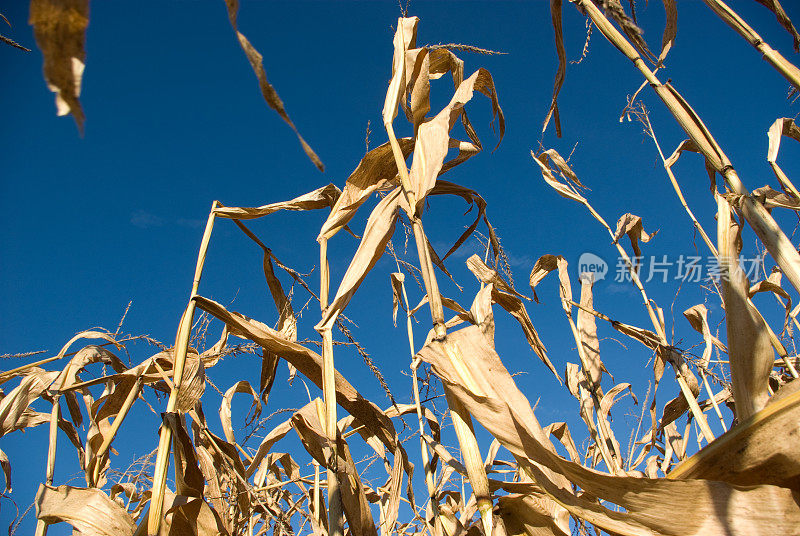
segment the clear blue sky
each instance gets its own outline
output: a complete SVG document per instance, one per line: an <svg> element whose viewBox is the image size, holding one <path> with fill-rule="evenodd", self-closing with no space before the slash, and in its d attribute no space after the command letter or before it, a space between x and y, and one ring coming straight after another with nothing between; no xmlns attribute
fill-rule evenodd
<svg viewBox="0 0 800 536"><path fill-rule="evenodd" d="M189 292L202 227L213 199L228 205L253 206L291 198L332 181L340 186L364 154L366 123L371 122L371 148L386 141L379 117L391 72L392 36L399 12L397 2L241 2L240 29L264 55L266 70L297 127L327 166L322 174L306 158L289 128L264 104L251 69L230 29L223 1L93 2L87 38L87 62L81 98L87 118L83 139L71 118L57 118L22 1L1 8L13 26L0 31L34 51L27 53L1 45L3 124L0 134L0 354L44 349L51 356L76 332L96 325L114 330L129 300L134 301L122 331L149 335L170 345ZM580 206L558 196L544 184L529 152L539 146L541 124L549 105L556 62L548 2L411 2L409 14L421 17L417 43L464 43L509 53L490 57L461 53L467 75L481 66L491 70L508 124L505 140L496 152L486 151L447 175L447 179L478 190L488 202L488 213L511 259L518 288L524 293L534 260L544 253L563 253L574 268L580 254L589 250L615 264L616 254L605 233ZM551 127L542 143L567 155L578 141L572 161L595 207L611 224L626 211L643 216L646 230L661 232L645 249L645 255L706 255L670 187L653 145L637 124L616 121L626 99L642 81L637 71L595 31L586 61L569 67L560 102L564 138L557 140ZM678 38L661 79L671 79L704 119L750 188L776 183L766 162L767 129L777 117L793 117L799 109L786 100L788 83L698 0L680 1ZM271 325L276 317L261 274L259 251L227 220L216 227L200 292ZM390 260L382 259L346 312L360 327L353 332L373 356L400 402L410 398L405 330L391 326ZM574 419L578 403L556 383L527 346L516 325L499 319L498 348L510 370L527 372L518 379L544 424L567 419L577 440L585 437L585 426ZM252 226L283 261L305 274L318 262L315 239L323 213L274 215ZM44 476L46 426L1 439L14 468L14 502L24 511ZM528 308L558 371L577 359L552 280L542 283L541 303ZM616 381L633 382L641 399L652 372L645 366L650 353L632 341L605 339L600 350ZM632 288L607 280L596 284L595 308L621 321L648 328L647 316ZM426 215L426 229L441 254L471 221L461 201L435 199ZM685 156L674 170L706 230L714 232L714 207L701 159ZM125 427L127 436L112 466L120 469L132 454L145 454L156 446L157 419L144 407ZM751 0L730 3L772 45L797 64L790 39L768 11ZM356 353L337 351L337 367L367 396L383 406L389 402ZM259 358L244 355L209 372L222 390L242 378L258 383ZM647 89L643 94L663 148L668 154L685 137ZM700 341L680 313L705 298L697 285L682 290L674 306L676 342L688 347ZM301 381L287 387L283 364L266 414L283 407L299 407L307 398ZM465 292L444 283L444 292L468 307L478 286L463 266L467 251L447 262ZM568 60L578 59L585 40L584 21L567 2L564 23ZM659 48L664 15L660 1L640 2L640 22L652 47ZM342 275L357 242L342 232L329 246L334 282ZM495 145L487 100L476 95L469 114L487 149ZM79 471L73 452L60 448L56 484L64 483ZM648 291L668 315L678 284L649 284ZM451 84L444 80L433 84L433 110L450 98ZM790 175L800 153L788 140L779 160ZM319 310L310 306L301 321L300 337L311 337ZM156 350L140 342L129 348L136 363ZM0 522L5 527L16 515L12 502L3 499ZM219 396L210 391L205 412L214 423ZM790 0L783 3L793 20L800 23L800 7ZM659 394L662 404L677 392L668 382ZM712 327L723 319L718 305L711 312ZM417 338L422 341L428 316L422 314ZM601 337L620 337L601 324ZM8 360L0 368L13 368L26 361ZM745 233L745 243L752 254L753 234ZM297 288L296 308L308 298ZM33 530L31 514L19 530ZM244 413L246 402L239 400L235 415ZM362 230L366 211L353 224ZM620 424L631 421L618 409Z"/></svg>

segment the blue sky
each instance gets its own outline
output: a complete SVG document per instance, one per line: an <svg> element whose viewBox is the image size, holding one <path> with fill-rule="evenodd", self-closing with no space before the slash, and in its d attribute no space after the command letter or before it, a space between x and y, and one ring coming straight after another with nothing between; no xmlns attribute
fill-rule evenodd
<svg viewBox="0 0 800 536"><path fill-rule="evenodd" d="M232 206L254 206L291 198L333 181L340 186L364 154L368 121L372 148L386 141L379 117L391 72L392 36L399 12L397 2L241 2L240 29L264 55L266 70L296 125L327 167L321 174L305 156L290 129L263 102L254 77L230 27L223 1L93 2L87 38L87 62L81 99L87 118L84 138L70 118L57 118L22 1L1 8L13 26L1 31L33 52L0 47L5 76L0 91L3 107L0 231L0 354L44 349L51 356L77 331L99 325L114 331L129 301L133 301L122 331L149 335L170 345L187 298L203 226L213 199ZM411 2L409 13L420 17L418 44L465 43L508 53L494 57L463 53L466 75L483 66L491 71L508 124L504 141L494 153L488 150L448 174L447 179L478 190L488 202L488 214L510 256L518 289L528 294L527 278L536 258L545 253L564 254L573 269L580 254L589 251L605 259L615 271L616 253L603 229L579 206L554 194L543 182L529 152L539 147L541 125L549 105L556 64L548 2ZM644 249L646 255L706 255L668 183L654 147L637 123L617 122L626 98L642 81L637 71L595 31L585 61L570 65L560 99L563 139L549 129L541 143L572 156L572 164L596 209L612 224L626 211L643 216L646 230L661 230ZM680 1L678 37L664 72L698 112L732 160L748 189L776 183L766 162L767 129L777 117L794 117L798 108L786 99L788 83L698 0ZM272 324L276 318L261 272L259 251L229 221L221 221L215 230L200 292L250 316ZM345 313L359 325L353 332L373 356L400 402L410 398L405 330L391 325L390 259L381 260ZM526 372L517 378L544 423L568 420L576 439L585 437L585 427L575 419L577 404L535 357L516 326L498 310L498 349L510 370ZM277 214L251 226L283 262L306 274L317 264L316 237L323 213ZM14 501L24 511L43 477L47 431L42 427L1 440L14 468ZM542 304L528 306L557 370L578 359L551 280L541 284ZM647 385L649 352L600 325L603 339L601 352L616 381L633 382L642 398ZM680 313L706 298L698 285L684 286L673 305L678 283L650 283L648 292L674 321L675 343L687 347L701 342ZM715 209L701 159L685 155L674 169L690 204L712 237ZM595 285L595 308L623 322L649 328L647 316L633 288L606 280ZM426 231L441 254L471 221L462 201L435 199L425 217ZM750 0L730 3L770 44L796 63L790 39L767 10ZM145 408L129 422L116 466L155 447L158 420ZM369 398L384 406L389 402L356 353L337 350L337 367ZM685 138L657 99L645 89L643 97L665 153ZM209 375L223 390L240 378L258 382L258 357L230 358ZM475 249L474 243L447 262L464 291L443 282L443 292L468 307L478 286L462 263ZM584 19L567 2L563 17L568 60L579 59L585 38ZM307 398L301 382L288 386L283 365L266 414L283 407L299 407ZM664 13L660 2L641 3L640 22L652 47L660 45ZM495 145L487 100L478 95L469 106L470 117L487 149ZM329 246L334 283L342 276L357 242L342 232ZM64 483L78 471L74 453L61 448L56 483ZM310 305L301 321L300 338L313 336L319 310ZM778 158L789 176L800 154L787 140ZM434 112L449 99L452 86L444 79L432 88ZM149 357L156 349L139 342L129 347L134 363ZM3 500L0 524L7 525L17 513ZM206 412L214 422L219 397L211 391ZM723 319L718 304L710 300L712 328ZM797 23L800 6L788 1L783 6ZM659 395L662 403L676 394L669 382ZM423 340L428 317L421 313L417 339ZM353 227L362 230L367 213L363 208ZM295 295L297 309L308 299L299 287ZM754 236L745 232L746 252L753 252ZM771 316L779 314L773 301L763 300ZM790 232L797 220L778 218ZM1 368L17 367L26 361L9 360ZM398 115L398 135L409 132ZM235 414L244 414L246 402L239 401ZM30 515L20 530L32 527Z"/></svg>

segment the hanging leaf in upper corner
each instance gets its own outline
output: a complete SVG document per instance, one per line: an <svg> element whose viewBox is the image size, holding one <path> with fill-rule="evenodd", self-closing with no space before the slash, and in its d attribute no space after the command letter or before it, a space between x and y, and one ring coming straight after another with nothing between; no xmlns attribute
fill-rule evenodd
<svg viewBox="0 0 800 536"><path fill-rule="evenodd" d="M82 78L85 65L85 35L89 20L89 0L32 0L30 6L30 15L29 22L34 28L35 39L44 56L44 76L49 89L56 94L57 116L72 114L82 133L85 116L79 100Z"/></svg>

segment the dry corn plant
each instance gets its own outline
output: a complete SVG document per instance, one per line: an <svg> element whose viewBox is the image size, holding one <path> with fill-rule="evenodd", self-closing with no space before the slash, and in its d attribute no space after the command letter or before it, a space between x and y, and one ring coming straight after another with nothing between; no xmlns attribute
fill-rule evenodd
<svg viewBox="0 0 800 536"><path fill-rule="evenodd" d="M483 149L465 109L477 90L489 99L497 132L502 139L504 118L491 75L483 68L465 77L464 64L447 46L417 46L418 18L405 16L397 21L391 79L382 113L387 141L366 154L340 190L333 183L288 201L251 208L212 203L186 305L173 345L130 367L117 356L127 340L99 329L79 333L55 356L0 373L0 381L17 383L0 401L0 435L47 423L50 430L46 477L36 497L37 536L63 521L85 535L230 534L312 534L553 535L602 533L628 535L795 534L800 526L799 490L797 356L787 352L800 307L792 308L790 293L780 286L783 276L800 291L800 256L770 212L800 209L800 194L776 160L783 135L800 141L800 131L791 119L780 119L770 128L768 161L781 187L748 191L707 127L672 85L660 83L655 73L665 59L675 35L675 3L665 0L670 20L659 56L653 54L618 0L573 1L596 28L635 64L690 138L665 158L645 109L632 100L625 113L640 120L655 143L673 189L722 272L715 293L725 309L726 338L715 337L703 304L683 312L702 339L703 355L695 359L668 342L664 312L648 295L634 260L650 237L638 215L624 214L613 228L592 206L570 164L554 148L532 154L545 182L562 196L583 206L608 232L610 243L625 260L649 327L621 323L594 309L592 277L571 278L566 259L557 252L539 257L530 274L532 297L550 272L555 272L561 308L574 339L578 363L565 363L565 384L588 431L588 449L580 453L565 422L541 426L527 395L520 390L495 349L495 304L510 314L541 361L561 381L527 312L525 293L518 291L502 267L503 252L487 217L485 200L476 192L440 177ZM388 250L394 257L398 271L390 274L394 315L405 312L413 403L381 407L363 397L334 367L339 334L354 343L342 315L366 276ZM212 231L229 219L263 251L263 272L277 311L272 327L205 297L200 284ZM598 321L633 339L652 351L654 379L649 425L633 431L633 446L625 453L617 437L630 432L609 417L616 400L641 388L624 382L611 386L599 350ZM283 264L245 222L281 211L323 210L328 215L319 233L318 286ZM280 359L323 392L266 433L257 448L247 448L231 409L235 393L252 398L251 423L267 404ZM113 442L133 406L154 394L167 397L156 450L124 471L112 469ZM225 356L258 347L263 355L258 387L242 379L223 392L219 413L224 438L210 430L202 402L211 369ZM422 223L429 198L442 195L459 196L477 209L477 217L443 257L433 250ZM685 200L671 167L684 150L702 154L712 181L717 234L705 232ZM437 278L448 271L442 263L483 225L487 254L466 260L480 287L469 308L441 294ZM379 194L348 267L332 292L328 245L374 194ZM756 283L747 280L737 260L748 225L778 265L771 275ZM766 45L732 10L718 0L705 2L758 49L796 87L796 68ZM297 341L299 315L285 281L302 288L320 308L316 341ZM57 441L66 439L76 446L86 487L55 483ZM561 130L556 100L565 72L560 0L551 0L560 64L549 119ZM759 292L773 293L786 312L783 329L772 328L751 300ZM431 81L451 77L454 90L448 103L431 117ZM416 260L399 258L392 243L398 220L416 243ZM657 414L656 394L667 367L673 372L677 394ZM275 450L290 432L297 435L310 458L314 473L306 474L304 455ZM440 384L449 411L441 413L420 391ZM212 317L222 328L221 338L209 348L199 347ZM428 308L432 327L424 340L415 339L414 321ZM397 138L394 128L399 106L413 129L411 137ZM797 40L797 34L777 1L763 1ZM376 463L360 469L355 449L372 449ZM452 422L458 449L444 445L441 428ZM415 306L407 276L422 280L423 295ZM396 426L403 415L417 416L413 430L404 434ZM260 62L246 38L237 34L258 75ZM493 437L489 445L478 444L475 421ZM416 435L420 446L415 467L407 441ZM59 93L77 119L75 94ZM88 338L101 341L72 352L73 345ZM236 27L237 2L228 2L231 23ZM9 489L10 460L0 452ZM81 378L91 366L103 370L91 379ZM456 122L462 125L465 139L453 138ZM271 94L265 77L258 76L266 97ZM735 420L724 418L721 407L734 410ZM246 347L230 344L233 337L250 341ZM690 445L693 426L701 448ZM77 431L86 418L85 438ZM60 371L43 368L60 362ZM33 409L49 403L50 412Z"/></svg>

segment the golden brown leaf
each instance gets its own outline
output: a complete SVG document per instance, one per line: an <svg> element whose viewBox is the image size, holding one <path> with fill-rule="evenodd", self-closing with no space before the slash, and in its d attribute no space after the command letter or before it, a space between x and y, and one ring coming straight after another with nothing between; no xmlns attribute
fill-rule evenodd
<svg viewBox="0 0 800 536"><path fill-rule="evenodd" d="M34 27L34 33L37 43L43 54L44 60L44 76L50 90L56 94L57 115L62 116L71 113L78 127L82 132L85 118L79 99L82 78L86 60L85 45L85 35L89 20L89 0L31 0L29 23Z"/></svg>
<svg viewBox="0 0 800 536"><path fill-rule="evenodd" d="M99 489L78 488L64 485L57 487L40 485L36 498L36 508L37 518L49 524L68 522L79 534L87 536L130 536L134 534L135 526L132 519L126 511Z"/></svg>
<svg viewBox="0 0 800 536"><path fill-rule="evenodd" d="M314 151L303 138L289 116L281 99L274 88L269 82L263 66L263 57L238 29L238 20L239 0L225 0L231 25L236 34L241 47L250 63L259 82L259 86L266 103L290 126L297 136L305 153L320 171L324 171L324 165Z"/></svg>

